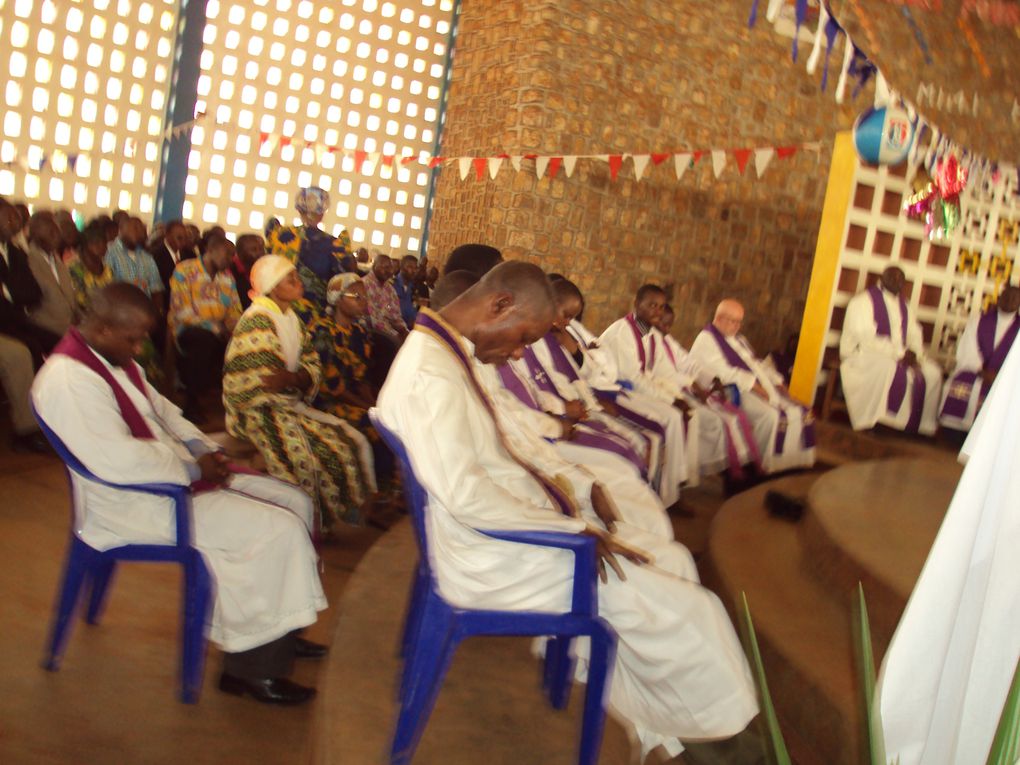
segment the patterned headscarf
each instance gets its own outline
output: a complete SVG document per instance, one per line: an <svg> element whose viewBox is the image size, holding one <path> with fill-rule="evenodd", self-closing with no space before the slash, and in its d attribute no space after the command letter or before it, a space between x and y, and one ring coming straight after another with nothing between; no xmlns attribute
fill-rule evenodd
<svg viewBox="0 0 1020 765"><path fill-rule="evenodd" d="M250 277L252 288L249 293L250 298L267 295L291 272L295 270L294 264L286 258L278 255L264 255L256 261L251 270Z"/></svg>
<svg viewBox="0 0 1020 765"><path fill-rule="evenodd" d="M327 192L319 187L312 186L307 188L302 189L297 193L295 201L295 209L300 213L312 215L324 215L329 205L329 196Z"/></svg>
<svg viewBox="0 0 1020 765"><path fill-rule="evenodd" d="M327 303L331 306L335 306L341 296L353 283L362 281L359 274L350 272L345 272L333 276L328 283L327 288Z"/></svg>

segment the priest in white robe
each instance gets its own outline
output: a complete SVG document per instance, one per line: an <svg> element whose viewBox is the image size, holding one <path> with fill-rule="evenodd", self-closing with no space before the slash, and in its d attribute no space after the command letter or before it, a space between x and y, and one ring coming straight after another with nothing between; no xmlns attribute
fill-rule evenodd
<svg viewBox="0 0 1020 765"><path fill-rule="evenodd" d="M937 364L924 358L923 337L920 326L901 294L905 281L904 271L891 265L883 273L879 283L854 296L847 305L840 342L840 376L852 427L856 430L866 430L880 424L896 429L926 435L934 435L943 374Z"/></svg>
<svg viewBox="0 0 1020 765"><path fill-rule="evenodd" d="M439 590L452 604L480 608L560 611L569 609L573 566L571 553L547 548L526 548L484 536L483 529L551 530L597 536L601 560L608 565L598 590L600 615L618 632L619 640L608 699L610 710L635 731L645 752L662 745L672 756L682 751L682 739L723 739L740 733L757 712L751 676L729 619L717 598L698 583L685 549L618 522L615 535L589 520L542 475L516 455L497 422L491 401L475 375L473 359L496 366L522 354L524 346L544 335L552 321L551 295L543 273L535 265L507 262L493 269L474 287L446 307L441 316L424 308L396 359L378 399L379 417L405 444L418 477L428 493L430 546ZM590 498L574 487L575 500L583 506ZM577 663L581 678L586 670L583 654Z"/></svg>
<svg viewBox="0 0 1020 765"><path fill-rule="evenodd" d="M944 385L939 421L943 427L960 431L969 431L974 419L1011 348L1020 327L1020 287L1008 286L1003 289L994 307L971 318L957 344L956 365L952 374Z"/></svg>
<svg viewBox="0 0 1020 765"><path fill-rule="evenodd" d="M740 394L740 406L749 418L765 472L771 473L789 469L809 467L814 464L815 454L814 420L811 411L791 398L779 374L757 356L740 331L744 316L744 308L737 300L726 299L719 304L712 322L698 334L689 352L700 368L700 383L704 386L712 386L716 379L724 385L735 385Z"/></svg>
<svg viewBox="0 0 1020 765"><path fill-rule="evenodd" d="M226 652L220 689L276 704L295 704L311 699L316 691L288 680L295 655L321 655L325 648L297 638L294 631L314 623L326 604L317 569L318 558L311 541L312 503L297 487L265 476L232 475L217 447L149 384L133 359L154 322L151 304L142 291L127 283L116 283L92 294L90 312L79 328L72 328L37 375L31 397L39 416L94 475L114 483L162 483L186 486L200 479L212 489L195 491L192 500L193 542L209 567L213 583L213 605L210 638ZM77 534L87 544L102 551L125 544L164 544L176 541L172 500L111 489L73 476Z"/></svg>

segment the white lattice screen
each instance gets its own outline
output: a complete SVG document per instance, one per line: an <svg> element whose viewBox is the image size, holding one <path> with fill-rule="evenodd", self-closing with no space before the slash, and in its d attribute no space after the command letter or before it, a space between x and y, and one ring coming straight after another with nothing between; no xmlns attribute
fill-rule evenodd
<svg viewBox="0 0 1020 765"><path fill-rule="evenodd" d="M837 276L833 286L832 310L825 343L829 353L836 353L847 301L874 281L891 262L902 268L907 278L904 294L923 328L928 355L948 369L953 365L956 343L969 317L992 302L1016 266L1020 228L1020 199L1016 172L1005 172L978 188L968 187L963 194L963 219L948 242L928 242L922 223L906 217L901 211L904 199L913 192L904 177L904 168L869 167L857 163L849 208L844 225Z"/></svg>
<svg viewBox="0 0 1020 765"><path fill-rule="evenodd" d="M222 225L231 233L262 229L267 215L296 221L292 198L298 188L316 184L330 192L332 206L323 227L336 233L345 225L355 245L399 251L417 250L425 215L430 170L422 164L384 163L379 155L418 155L433 149L453 6L452 0L381 2L374 0L209 0L196 111L208 116L193 129L184 217ZM355 171L355 158L342 150L368 152L360 173Z"/></svg>
<svg viewBox="0 0 1020 765"><path fill-rule="evenodd" d="M35 205L67 207L84 216L118 207L147 215L153 209L178 4L175 0L92 0L85 2L22 0L0 0L0 71L4 84L3 134L0 138L0 194Z"/></svg>

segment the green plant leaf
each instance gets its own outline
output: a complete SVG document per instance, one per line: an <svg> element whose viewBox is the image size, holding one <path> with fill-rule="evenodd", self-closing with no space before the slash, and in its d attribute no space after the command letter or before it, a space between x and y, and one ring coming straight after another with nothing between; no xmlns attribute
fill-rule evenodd
<svg viewBox="0 0 1020 765"><path fill-rule="evenodd" d="M864 729L864 737L867 747L868 758L864 761L874 765L886 765L886 759L880 709L875 700L876 675L869 619L863 587L859 581L854 620L854 645L859 678L859 683Z"/></svg>
<svg viewBox="0 0 1020 765"><path fill-rule="evenodd" d="M761 710L769 740L769 745L766 752L772 765L792 765L790 759L770 694L746 594L742 591L742 625L748 650L752 660L752 665L761 703Z"/></svg>
<svg viewBox="0 0 1020 765"><path fill-rule="evenodd" d="M1014 765L1020 757L1020 662L1018 662L1008 694L1001 714L996 732L987 761L987 765Z"/></svg>

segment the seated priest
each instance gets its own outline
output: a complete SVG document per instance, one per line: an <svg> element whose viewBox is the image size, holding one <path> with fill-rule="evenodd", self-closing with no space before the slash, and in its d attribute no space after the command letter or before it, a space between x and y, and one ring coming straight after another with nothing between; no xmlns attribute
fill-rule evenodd
<svg viewBox="0 0 1020 765"><path fill-rule="evenodd" d="M939 422L943 427L959 431L969 431L983 402L1010 350L1020 328L1020 287L1009 285L1004 288L997 301L989 310L971 318L958 342L956 354L956 367L944 387Z"/></svg>
<svg viewBox="0 0 1020 765"><path fill-rule="evenodd" d="M840 376L852 427L856 430L866 430L880 424L899 430L926 435L934 435L942 378L941 369L934 363L924 358L922 331L901 293L905 283L904 271L891 265L882 273L879 283L854 296L847 305L840 343Z"/></svg>
<svg viewBox="0 0 1020 765"><path fill-rule="evenodd" d="M554 318L553 296L543 271L530 263L506 262L492 269L473 287L437 314L426 307L399 353L379 397L379 417L403 441L428 496L433 563L439 591L452 605L501 610L568 611L573 581L573 555L557 549L521 546L484 535L482 529L546 530L595 536L603 572L598 588L600 614L620 636L606 703L640 741L643 755L660 746L672 757L684 750L683 741L749 737L748 725L757 712L753 683L736 635L718 598L699 584L689 553L683 547L612 519L596 520L596 499L565 475L551 476L525 461L498 425L494 405L476 371L476 362L498 366L523 355L524 347L546 335ZM583 642L578 647L578 677L585 677L587 659Z"/></svg>
<svg viewBox="0 0 1020 765"><path fill-rule="evenodd" d="M810 410L791 398L779 374L759 358L740 331L745 313L743 305L735 299L725 299L718 306L713 319L697 336L690 350L690 356L700 366L699 381L705 387L717 384L734 385L739 392L739 405L750 421L764 471L771 472L813 466L815 457L815 436L813 415Z"/></svg>
<svg viewBox="0 0 1020 765"><path fill-rule="evenodd" d="M276 704L297 704L311 699L316 691L288 680L295 656L323 655L324 648L296 638L295 631L315 622L326 602L317 571L317 555L311 541L312 503L297 487L265 476L232 474L217 445L181 416L180 411L143 379L141 368L132 360L157 317L145 292L130 284L118 283L96 290L80 328L71 328L37 376L31 396L39 415L93 474L113 483L160 483L186 486L199 480L213 488L195 491L192 498L193 540L211 571L214 597L209 637L226 652L219 687L226 692ZM104 550L131 543L168 544L174 541L175 529L170 499L110 489L72 475L78 534L87 545Z"/></svg>

